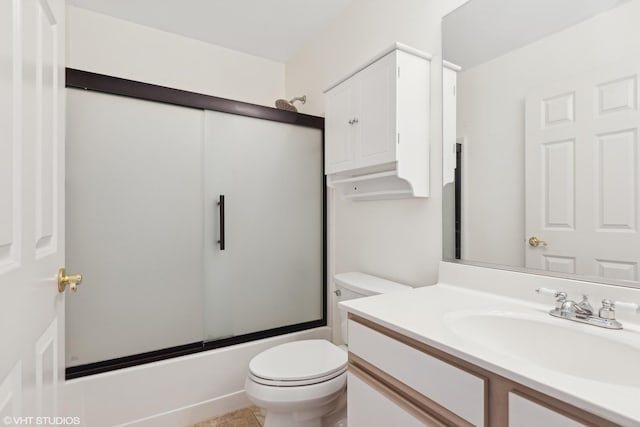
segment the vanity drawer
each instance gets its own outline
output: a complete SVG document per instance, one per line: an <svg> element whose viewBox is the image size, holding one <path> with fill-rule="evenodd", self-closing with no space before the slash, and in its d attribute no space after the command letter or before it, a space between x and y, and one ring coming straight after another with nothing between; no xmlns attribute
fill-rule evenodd
<svg viewBox="0 0 640 427"><path fill-rule="evenodd" d="M391 426L414 427L446 427L446 425L424 413L411 404L365 375L349 371L348 376L347 396L348 406L348 422L350 427Z"/></svg>
<svg viewBox="0 0 640 427"><path fill-rule="evenodd" d="M369 327L350 318L348 328L350 353L409 387L433 402L474 426L485 426L487 417L485 394L487 379L466 371L420 350L409 344L410 341L398 334L392 338L392 331L383 333L379 330L373 330L377 325L373 324Z"/></svg>
<svg viewBox="0 0 640 427"><path fill-rule="evenodd" d="M508 395L508 419L509 427L536 427L540 426L551 427L586 427L586 425L578 422L545 406L541 405L515 393L510 392Z"/></svg>

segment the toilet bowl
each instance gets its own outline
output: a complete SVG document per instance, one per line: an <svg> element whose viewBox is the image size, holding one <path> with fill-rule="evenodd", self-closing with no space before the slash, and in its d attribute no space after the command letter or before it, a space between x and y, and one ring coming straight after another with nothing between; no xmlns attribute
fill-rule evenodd
<svg viewBox="0 0 640 427"><path fill-rule="evenodd" d="M347 354L346 347L336 345L326 340L304 340L282 344L271 348L257 355L251 360L245 384L245 388L248 398L256 405L266 410L264 427L332 427L336 425L346 425L346 388ZM339 309L337 302L367 296L410 289L410 287L361 273L354 272L339 274L333 277L336 285L336 309ZM341 335L346 344L348 338L346 333L347 319L346 312L340 310Z"/></svg>
<svg viewBox="0 0 640 427"><path fill-rule="evenodd" d="M338 409L346 385L347 353L327 340L304 340L279 345L263 352L251 360L245 386L246 393L254 404L266 409L265 427L321 427L324 416Z"/></svg>

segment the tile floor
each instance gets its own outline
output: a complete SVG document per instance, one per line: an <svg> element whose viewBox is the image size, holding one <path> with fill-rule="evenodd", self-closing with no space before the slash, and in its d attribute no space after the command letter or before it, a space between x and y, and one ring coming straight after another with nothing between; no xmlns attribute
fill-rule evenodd
<svg viewBox="0 0 640 427"><path fill-rule="evenodd" d="M244 408L219 416L202 421L189 427L261 427L264 423L264 414L262 410L254 405L250 407Z"/></svg>

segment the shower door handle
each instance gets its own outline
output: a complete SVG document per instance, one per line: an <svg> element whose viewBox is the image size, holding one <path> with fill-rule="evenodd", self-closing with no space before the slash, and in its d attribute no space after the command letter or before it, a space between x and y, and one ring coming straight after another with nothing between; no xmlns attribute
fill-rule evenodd
<svg viewBox="0 0 640 427"><path fill-rule="evenodd" d="M220 250L225 250L225 195L219 195L218 208L219 206L219 232L220 238L217 242L220 246Z"/></svg>

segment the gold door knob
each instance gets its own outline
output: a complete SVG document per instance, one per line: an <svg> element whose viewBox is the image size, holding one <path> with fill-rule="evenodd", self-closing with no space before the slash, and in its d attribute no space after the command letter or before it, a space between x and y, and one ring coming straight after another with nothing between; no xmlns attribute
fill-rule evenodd
<svg viewBox="0 0 640 427"><path fill-rule="evenodd" d="M73 293L77 291L77 287L82 281L82 274L68 275L67 274L64 268L60 268L58 272L58 292L63 293L67 285Z"/></svg>
<svg viewBox="0 0 640 427"><path fill-rule="evenodd" d="M539 239L535 236L531 236L528 241L529 245L533 247L537 247L541 245L543 246L547 246L547 242L544 241Z"/></svg>

